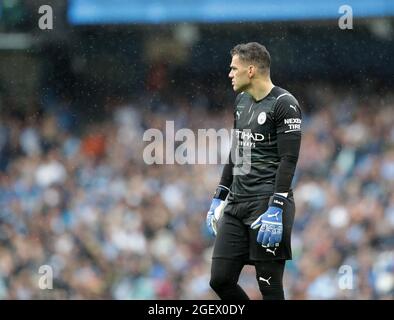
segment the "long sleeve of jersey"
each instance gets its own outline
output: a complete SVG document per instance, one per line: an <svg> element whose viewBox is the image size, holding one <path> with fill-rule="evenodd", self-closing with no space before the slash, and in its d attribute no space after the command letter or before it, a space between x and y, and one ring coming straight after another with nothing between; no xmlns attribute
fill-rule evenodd
<svg viewBox="0 0 394 320"><path fill-rule="evenodd" d="M297 101L292 95L285 95L279 99L275 108L275 119L277 130L277 142L278 152L280 159L280 163L276 174L275 185L275 193L284 193L289 192L296 167L298 159L301 142L301 127L302 117L301 110Z"/></svg>
<svg viewBox="0 0 394 320"><path fill-rule="evenodd" d="M223 186L229 189L232 183L233 179L233 170L234 164L231 158L231 152L230 152L227 163L226 163L224 167L219 185Z"/></svg>
<svg viewBox="0 0 394 320"><path fill-rule="evenodd" d="M230 189L231 185L233 181L233 169L234 165L231 154L234 147L232 144L228 158L228 160L225 165L223 169L221 179L219 185L223 186L229 189ZM235 100L234 106L236 107L241 98L242 94L238 94L238 95ZM235 108L234 110L234 120L233 129L235 129L235 123L236 119L235 114ZM232 143L236 143L234 139L231 139Z"/></svg>

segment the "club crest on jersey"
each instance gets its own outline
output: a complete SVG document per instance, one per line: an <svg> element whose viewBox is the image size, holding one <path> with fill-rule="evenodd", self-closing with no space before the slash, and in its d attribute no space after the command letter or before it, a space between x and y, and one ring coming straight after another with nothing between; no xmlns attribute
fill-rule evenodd
<svg viewBox="0 0 394 320"><path fill-rule="evenodd" d="M266 119L266 114L265 112L261 112L258 116L257 120L258 124L260 124L261 125L265 123Z"/></svg>

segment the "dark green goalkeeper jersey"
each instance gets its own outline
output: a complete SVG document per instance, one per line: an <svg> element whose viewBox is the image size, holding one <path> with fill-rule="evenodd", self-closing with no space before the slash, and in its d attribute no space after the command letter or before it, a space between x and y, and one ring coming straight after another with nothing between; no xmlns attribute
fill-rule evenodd
<svg viewBox="0 0 394 320"><path fill-rule="evenodd" d="M298 102L292 94L282 88L275 86L268 95L258 102L248 93L240 93L236 99L234 113L234 126L230 162L224 168L220 185L230 189L229 201L235 202L248 201L272 195L275 192L291 192L291 185L298 157L301 139L301 127L302 121L301 110Z"/></svg>

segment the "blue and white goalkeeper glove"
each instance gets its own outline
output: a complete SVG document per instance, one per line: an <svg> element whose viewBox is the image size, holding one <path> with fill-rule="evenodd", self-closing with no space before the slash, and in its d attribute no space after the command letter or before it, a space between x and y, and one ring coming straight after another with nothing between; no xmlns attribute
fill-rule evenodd
<svg viewBox="0 0 394 320"><path fill-rule="evenodd" d="M206 221L209 232L214 236L216 236L217 232L217 225L219 220L222 216L224 211L225 206L226 206L228 201L227 200L229 192L229 189L223 186L218 186L212 200L210 208L207 214Z"/></svg>
<svg viewBox="0 0 394 320"><path fill-rule="evenodd" d="M283 210L287 199L286 197L276 194L274 194L269 201L269 206L266 212L261 215L252 223L251 228L254 229L260 228L258 232L257 241L259 243L264 247L278 247L282 239L283 230L282 217Z"/></svg>

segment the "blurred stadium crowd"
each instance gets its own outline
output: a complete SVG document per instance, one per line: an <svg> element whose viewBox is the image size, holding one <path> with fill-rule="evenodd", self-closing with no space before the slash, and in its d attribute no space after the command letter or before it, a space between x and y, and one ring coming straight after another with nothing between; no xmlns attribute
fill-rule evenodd
<svg viewBox="0 0 394 320"><path fill-rule="evenodd" d="M165 120L174 120L176 128L202 129L232 127L232 104L212 113L208 101L201 96L192 103L180 99L173 104L134 101L108 108L108 117L103 121L82 121L62 105L46 107L38 112L16 113L3 108L0 120L0 299L217 299L209 285L210 261L213 240L205 226L206 212L221 174L221 165L145 165L142 156L146 144L142 139L144 131L151 128L165 129ZM285 275L285 293L287 299L394 299L394 97L393 93L369 94L361 100L357 92L342 90L330 84L312 84L302 89L313 106L305 106L302 147L294 182L297 211L292 241L294 259L288 262ZM246 266L239 282L253 299L261 299L252 266ZM53 290L39 289L39 267L46 264L53 268ZM351 288L340 289L343 275L352 276Z"/></svg>

